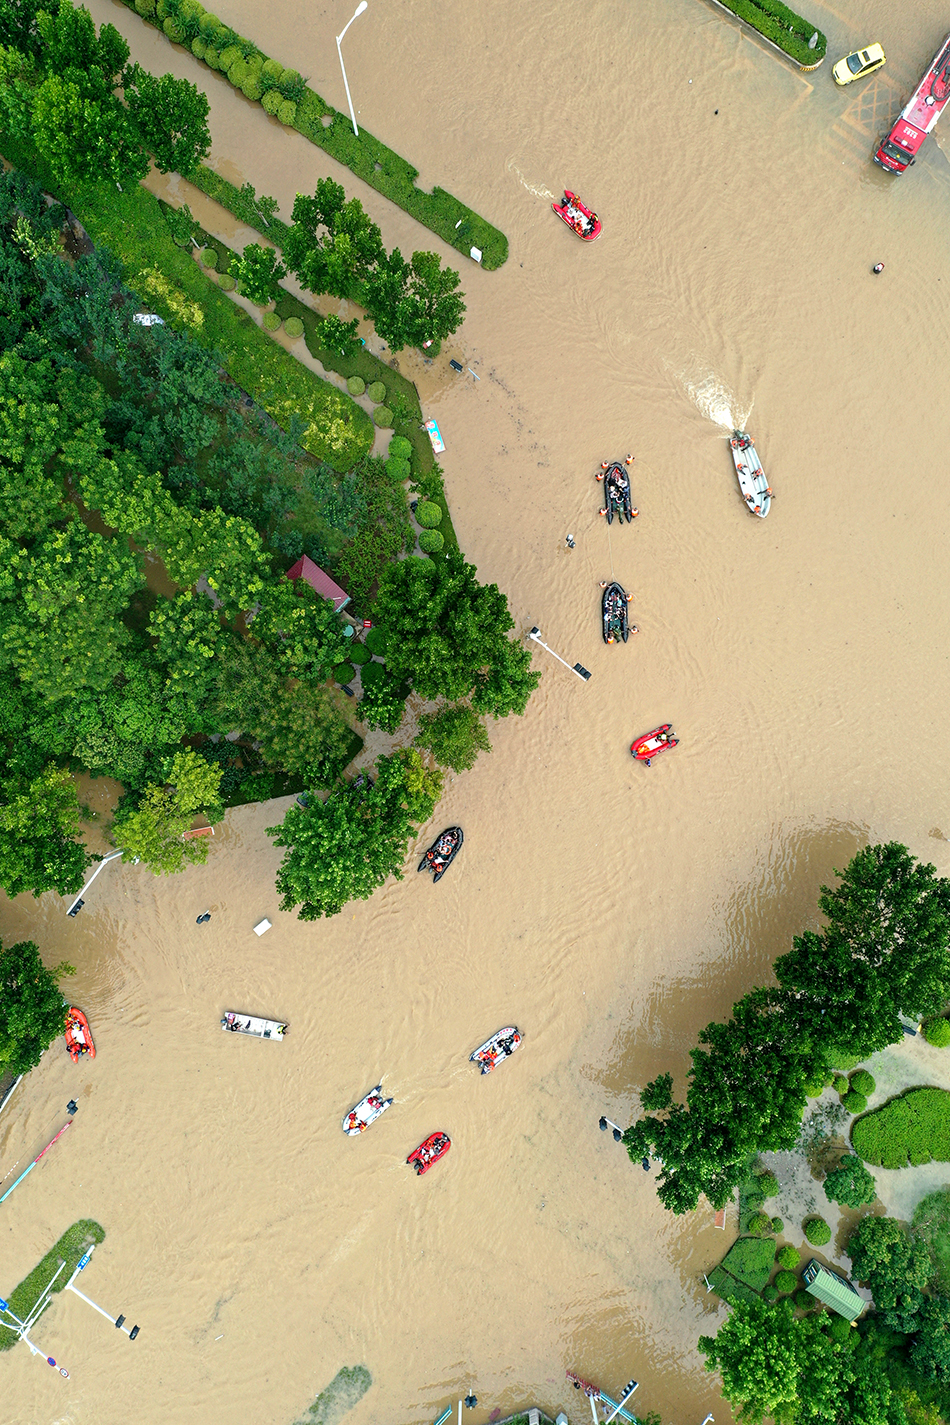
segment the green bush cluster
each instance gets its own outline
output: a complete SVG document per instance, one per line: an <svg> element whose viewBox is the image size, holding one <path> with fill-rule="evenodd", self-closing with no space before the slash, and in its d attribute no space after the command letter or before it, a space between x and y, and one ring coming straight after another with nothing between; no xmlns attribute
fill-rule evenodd
<svg viewBox="0 0 950 1425"><path fill-rule="evenodd" d="M214 271L217 266L217 253L215 248L207 247L200 250L198 254L199 260L203 266Z"/></svg>
<svg viewBox="0 0 950 1425"><path fill-rule="evenodd" d="M750 1232L760 1236L771 1233L771 1229L772 1219L768 1213L762 1212L755 1215L749 1225Z"/></svg>
<svg viewBox="0 0 950 1425"><path fill-rule="evenodd" d="M386 389L385 385L382 381L376 380L369 384L367 388L367 396L373 403L378 404L382 403L385 399L386 395Z"/></svg>
<svg viewBox="0 0 950 1425"><path fill-rule="evenodd" d="M223 291L228 292L234 291L236 287L236 281L228 272L218 274L217 282L220 287Z"/></svg>
<svg viewBox="0 0 950 1425"><path fill-rule="evenodd" d="M778 0L721 0L722 4L770 40L802 66L807 68L818 64L825 57L827 46L826 36L815 25L801 17ZM809 42L816 33L817 41L814 49L809 49Z"/></svg>
<svg viewBox="0 0 950 1425"><path fill-rule="evenodd" d="M379 405L373 410L372 417L373 421L376 426L384 429L392 426L393 422L393 413L389 408L383 405Z"/></svg>
<svg viewBox="0 0 950 1425"><path fill-rule="evenodd" d="M333 677L336 682L341 685L347 684L352 680L355 675L355 668L351 662L344 662L333 669Z"/></svg>
<svg viewBox="0 0 950 1425"><path fill-rule="evenodd" d="M408 460L401 460L389 455L386 461L386 472L393 484L401 484L410 478L411 468Z"/></svg>
<svg viewBox="0 0 950 1425"><path fill-rule="evenodd" d="M774 1280L774 1284L778 1292L783 1295L787 1295L795 1291L799 1284L797 1274L791 1270L780 1270L777 1274Z"/></svg>
<svg viewBox="0 0 950 1425"><path fill-rule="evenodd" d="M950 1161L950 1092L938 1088L926 1087L910 1090L861 1118L851 1129L851 1138L855 1152L866 1162L888 1168L895 1168L935 1161L941 1162Z"/></svg>
<svg viewBox="0 0 950 1425"><path fill-rule="evenodd" d="M834 1077L833 1082L833 1089L842 1097L849 1091L850 1085L847 1077L839 1074Z"/></svg>
<svg viewBox="0 0 950 1425"><path fill-rule="evenodd" d="M272 88L264 92L261 100L262 106L267 113L272 116L276 116L282 103L284 102L283 97L278 89Z"/></svg>
<svg viewBox="0 0 950 1425"><path fill-rule="evenodd" d="M294 126L296 117L296 104L294 101L285 99L280 105L277 111L277 117L282 124L288 127Z"/></svg>
<svg viewBox="0 0 950 1425"><path fill-rule="evenodd" d="M275 311L268 311L263 314L262 324L267 331L271 332L275 332L281 327L281 318Z"/></svg>
<svg viewBox="0 0 950 1425"><path fill-rule="evenodd" d="M796 1309L803 1311L811 1311L816 1305L816 1299L804 1288L800 1288L795 1293L793 1299Z"/></svg>
<svg viewBox="0 0 950 1425"><path fill-rule="evenodd" d="M422 552L430 555L440 552L444 545L444 537L438 529L423 529L420 533L418 540L419 547Z"/></svg>
<svg viewBox="0 0 950 1425"><path fill-rule="evenodd" d="M779 1217L773 1217L772 1220L771 1227L772 1233L777 1235L782 1233L784 1230L784 1221Z"/></svg>
<svg viewBox="0 0 950 1425"><path fill-rule="evenodd" d="M950 1021L943 1017L938 1017L926 1022L923 1032L926 1041L934 1047L950 1047Z"/></svg>
<svg viewBox="0 0 950 1425"><path fill-rule="evenodd" d="M362 666L361 675L362 684L364 688L382 682L387 676L387 672L385 667L382 663L376 662L369 662Z"/></svg>
<svg viewBox="0 0 950 1425"><path fill-rule="evenodd" d="M372 656L370 650L362 643L357 642L354 638L350 643L348 652L349 660L356 666L360 666L364 665L370 661Z"/></svg>
<svg viewBox="0 0 950 1425"><path fill-rule="evenodd" d="M440 506L430 501L421 501L417 507L416 512L416 520L422 529L433 529L441 523L442 513Z"/></svg>
<svg viewBox="0 0 950 1425"><path fill-rule="evenodd" d="M801 1257L797 1248L790 1244L786 1244L778 1248L776 1252L775 1259L779 1267L788 1271L792 1271L799 1265Z"/></svg>
<svg viewBox="0 0 950 1425"><path fill-rule="evenodd" d="M820 1216L814 1216L805 1220L803 1224L803 1231L806 1238L813 1246L824 1246L831 1240L831 1229L827 1222Z"/></svg>
<svg viewBox="0 0 950 1425"><path fill-rule="evenodd" d="M365 645L371 653L379 657L385 657L387 650L387 638L384 630L379 627L374 627L367 631L365 639Z"/></svg>
<svg viewBox="0 0 950 1425"><path fill-rule="evenodd" d="M778 1195L780 1188L779 1180L772 1171L768 1171L758 1174L758 1182L764 1199Z"/></svg>
<svg viewBox="0 0 950 1425"><path fill-rule="evenodd" d="M843 1096L841 1102L848 1112L853 1115L863 1114L867 1108L867 1100L865 1096L852 1088L852 1089Z"/></svg>
<svg viewBox="0 0 950 1425"><path fill-rule="evenodd" d="M841 1343L846 1342L849 1338L852 1327L849 1321L835 1312L826 1312L825 1328L834 1341Z"/></svg>
<svg viewBox="0 0 950 1425"><path fill-rule="evenodd" d="M297 339L303 335L304 329L303 323L298 317L289 317L284 322L284 329L287 335L293 339Z"/></svg>
<svg viewBox="0 0 950 1425"><path fill-rule="evenodd" d="M770 1283L765 1286L761 1292L761 1296L767 1303L775 1303L779 1298L780 1293L775 1285Z"/></svg>

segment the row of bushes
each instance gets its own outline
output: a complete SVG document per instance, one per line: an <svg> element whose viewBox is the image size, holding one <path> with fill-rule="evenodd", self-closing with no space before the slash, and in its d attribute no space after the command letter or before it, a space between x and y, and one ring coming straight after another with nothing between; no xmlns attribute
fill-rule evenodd
<svg viewBox="0 0 950 1425"><path fill-rule="evenodd" d="M852 1127L851 1138L855 1152L866 1162L888 1168L897 1168L934 1161L943 1162L950 1161L950 1092L937 1088L925 1087L912 1089L859 1119Z"/></svg>
<svg viewBox="0 0 950 1425"><path fill-rule="evenodd" d="M330 107L294 70L286 69L201 6L198 0L123 0L148 22L160 26L170 41L189 46L196 59L221 72L252 101L257 102L287 126L293 127L457 250L468 256L472 245L480 249L484 268L497 269L508 259L508 243L505 234L440 187L427 194L416 186L418 170L364 129L354 136L349 117Z"/></svg>
<svg viewBox="0 0 950 1425"><path fill-rule="evenodd" d="M826 57L827 37L814 25L790 9L779 0L718 0L718 2L749 24L805 68L816 67ZM815 38L814 47L810 47L810 41Z"/></svg>

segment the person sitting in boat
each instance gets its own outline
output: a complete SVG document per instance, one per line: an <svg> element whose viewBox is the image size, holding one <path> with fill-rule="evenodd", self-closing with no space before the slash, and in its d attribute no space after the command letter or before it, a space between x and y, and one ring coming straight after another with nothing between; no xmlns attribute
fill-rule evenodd
<svg viewBox="0 0 950 1425"><path fill-rule="evenodd" d="M382 1108L383 1102L380 1096L375 1094L368 1097L367 1102L368 1107L375 1109Z"/></svg>
<svg viewBox="0 0 950 1425"><path fill-rule="evenodd" d="M347 1125L348 1130L352 1130L356 1128L360 1121L355 1110L351 1110L348 1116Z"/></svg>

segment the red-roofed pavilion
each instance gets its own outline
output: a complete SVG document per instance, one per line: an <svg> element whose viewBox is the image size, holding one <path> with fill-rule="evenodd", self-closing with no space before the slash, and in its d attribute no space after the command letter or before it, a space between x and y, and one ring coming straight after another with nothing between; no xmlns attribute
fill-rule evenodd
<svg viewBox="0 0 950 1425"><path fill-rule="evenodd" d="M304 554L287 572L285 577L293 581L302 578L322 597L331 601L335 612L339 612L350 600L350 596L322 569Z"/></svg>

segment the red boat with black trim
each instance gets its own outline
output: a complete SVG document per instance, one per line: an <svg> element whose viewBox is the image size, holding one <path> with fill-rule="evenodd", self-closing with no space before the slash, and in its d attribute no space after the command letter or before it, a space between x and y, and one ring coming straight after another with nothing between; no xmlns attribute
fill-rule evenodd
<svg viewBox="0 0 950 1425"><path fill-rule="evenodd" d="M423 1175L437 1161L446 1154L451 1146L451 1141L447 1134L441 1131L437 1131L429 1136L406 1160L407 1164L414 1166L418 1176Z"/></svg>
<svg viewBox="0 0 950 1425"><path fill-rule="evenodd" d="M637 739L632 744L630 750L635 759L643 761L646 766L650 766L652 758L662 752L668 750L677 745L679 739L672 735L671 724L663 724Z"/></svg>
<svg viewBox="0 0 950 1425"><path fill-rule="evenodd" d="M596 214L581 202L577 195L569 190L565 190L564 198L560 204L556 202L552 203L553 210L584 241L594 241L600 234L602 225Z"/></svg>

